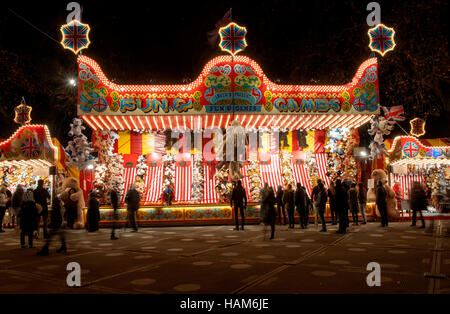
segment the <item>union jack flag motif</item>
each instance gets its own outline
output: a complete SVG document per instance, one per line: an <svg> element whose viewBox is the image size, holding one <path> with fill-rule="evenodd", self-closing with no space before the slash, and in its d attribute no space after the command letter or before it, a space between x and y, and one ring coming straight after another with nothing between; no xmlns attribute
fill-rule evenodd
<svg viewBox="0 0 450 314"><path fill-rule="evenodd" d="M414 142L408 142L404 144L403 149L404 154L409 158L412 158L418 155L419 151L419 149L418 145Z"/></svg>
<svg viewBox="0 0 450 314"><path fill-rule="evenodd" d="M245 49L247 45L245 38L247 31L245 27L240 26L235 23L231 23L226 26L219 29L219 34L221 39L219 45L222 50L227 52L234 56L236 54Z"/></svg>
<svg viewBox="0 0 450 314"><path fill-rule="evenodd" d="M69 24L64 24L66 25L61 26L61 32L63 37L61 43L65 49L70 49L76 54L81 50L88 47L90 43L88 36L90 30L89 25L80 22L76 20L72 20Z"/></svg>
<svg viewBox="0 0 450 314"><path fill-rule="evenodd" d="M402 105L398 105L400 106L386 107L382 106L386 119L393 123L395 123L395 121L403 121L406 119L404 113L405 115L404 109Z"/></svg>
<svg viewBox="0 0 450 314"><path fill-rule="evenodd" d="M395 46L394 37L395 32L394 32L393 28L389 28L382 24L380 24L369 30L368 33L370 39L369 48L373 51L380 53L383 57L386 52L394 49Z"/></svg>
<svg viewBox="0 0 450 314"><path fill-rule="evenodd" d="M14 121L19 124L23 125L28 124L31 120L31 113L32 107L26 105L24 97L22 97L21 104L15 107L15 116Z"/></svg>
<svg viewBox="0 0 450 314"><path fill-rule="evenodd" d="M28 158L37 158L40 154L41 150L41 146L38 140L34 137L27 137L22 143L20 149L23 155Z"/></svg>

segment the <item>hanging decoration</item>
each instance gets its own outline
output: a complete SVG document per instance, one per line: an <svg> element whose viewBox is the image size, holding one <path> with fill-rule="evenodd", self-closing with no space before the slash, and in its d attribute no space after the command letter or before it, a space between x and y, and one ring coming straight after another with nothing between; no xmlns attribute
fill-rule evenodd
<svg viewBox="0 0 450 314"><path fill-rule="evenodd" d="M30 121L31 123L31 114L32 108L31 106L27 106L24 98L23 96L20 105L16 106L14 110L15 110L15 115L14 122L19 123L17 124L24 125L29 124Z"/></svg>
<svg viewBox="0 0 450 314"><path fill-rule="evenodd" d="M288 151L286 150L281 150L280 155L281 174L283 179L283 184L285 188L286 187L290 184L293 188L296 184L295 183L292 166L291 162L292 158L292 154Z"/></svg>
<svg viewBox="0 0 450 314"><path fill-rule="evenodd" d="M64 49L68 49L72 51L75 55L83 49L88 48L90 43L88 35L89 35L90 28L88 24L84 24L77 20L73 20L69 23L61 26L60 30L62 34L62 38L61 43Z"/></svg>
<svg viewBox="0 0 450 314"><path fill-rule="evenodd" d="M220 42L219 46L223 52L224 50L234 56L241 51L244 50L247 45L245 38L247 31L245 27L242 27L233 22L226 26L219 29Z"/></svg>
<svg viewBox="0 0 450 314"><path fill-rule="evenodd" d="M163 167L163 190L162 192L169 188L173 191L173 195L175 195L175 159L174 155L172 153L168 152L162 157Z"/></svg>
<svg viewBox="0 0 450 314"><path fill-rule="evenodd" d="M204 179L203 162L203 158L202 154L195 154L194 157L193 177L192 190L192 194L191 198L194 203L199 203L203 200L204 190Z"/></svg>
<svg viewBox="0 0 450 314"><path fill-rule="evenodd" d="M372 51L377 52L383 56L386 53L394 49L395 45L396 45L394 39L395 32L393 28L390 28L382 24L380 24L368 30L368 35L370 40L369 47Z"/></svg>
<svg viewBox="0 0 450 314"><path fill-rule="evenodd" d="M261 182L260 172L257 155L256 153L250 153L249 156L249 163L247 171L247 174L249 182L249 197L250 201L259 201L260 196Z"/></svg>
<svg viewBox="0 0 450 314"><path fill-rule="evenodd" d="M373 141L369 144L370 152L369 158L371 159L378 158L383 155L388 156L384 142L383 135L389 135L394 127L389 122L386 118L379 116L375 116L370 119L371 127L368 131L369 135L374 136Z"/></svg>
<svg viewBox="0 0 450 314"><path fill-rule="evenodd" d="M70 156L70 160L67 164L70 166L76 166L80 169L85 169L89 163L91 163L95 161L91 153L93 152L92 143L88 142L87 138L82 132L86 129L82 124L82 120L74 117L72 125L70 124L71 129L68 133L69 137L73 137L73 140L69 141L68 145L65 149Z"/></svg>
<svg viewBox="0 0 450 314"><path fill-rule="evenodd" d="M410 121L410 125L411 127L410 134L414 136L419 137L425 134L425 120L424 120L420 118L415 118L411 120Z"/></svg>

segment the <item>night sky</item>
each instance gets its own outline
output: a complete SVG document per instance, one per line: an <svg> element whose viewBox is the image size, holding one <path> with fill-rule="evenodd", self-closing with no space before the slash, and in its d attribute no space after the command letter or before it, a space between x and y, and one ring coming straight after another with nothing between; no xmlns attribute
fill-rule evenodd
<svg viewBox="0 0 450 314"><path fill-rule="evenodd" d="M366 6L369 1L183 1L146 1L139 2L131 1L78 1L83 7L82 21L91 27L89 48L82 52L98 62L109 79L117 83L130 84L182 83L196 78L208 60L222 53L218 47L210 48L206 35L231 6L233 21L247 27L247 48L242 54L257 61L271 80L283 83L310 84L344 84L350 81L360 64L369 57L366 17ZM73 89L67 86L67 78L76 77L76 58L74 54L27 24L6 8L0 11L0 50L16 53L20 58L33 65L30 69L30 81L37 81L41 84L56 84L76 101ZM74 116L76 105L59 108L58 102L36 92L29 93L21 88L11 94L12 99L1 99L1 106L13 116L13 107L20 102L20 97L25 96L28 104L33 106L33 121L49 123L54 136L65 139L71 120ZM37 1L33 2L11 1L7 6L59 42L61 38L59 27L64 24L68 13L65 7L69 1L53 2ZM396 2L378 1L381 6L381 19L384 24L397 28L400 3ZM437 125L449 112L448 102L442 105L447 111L428 119L428 130L430 137L448 136L448 123ZM443 16L433 16L434 26L423 23L424 28L438 27L447 34L447 26ZM407 34L398 33L396 49L406 49ZM0 129L0 138L7 137L16 126L10 123ZM379 57L380 69L395 53L395 49L383 58ZM380 95L384 85L384 78L390 74L380 70ZM436 12L442 11L436 1ZM395 105L384 103L381 95L381 104L388 106ZM414 113L408 113L408 118L414 117ZM402 133L398 128L393 135ZM3 77L11 74L1 73Z"/></svg>

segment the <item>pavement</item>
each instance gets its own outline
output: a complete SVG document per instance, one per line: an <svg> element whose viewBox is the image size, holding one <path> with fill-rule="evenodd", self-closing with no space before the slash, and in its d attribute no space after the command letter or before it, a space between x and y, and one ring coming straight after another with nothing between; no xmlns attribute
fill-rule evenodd
<svg viewBox="0 0 450 314"><path fill-rule="evenodd" d="M410 227L410 222L393 222L386 228L381 228L378 222L371 222L366 225L352 226L346 235L336 234L337 226L328 225L328 232L320 234L313 224L306 229L289 229L285 226L276 226L275 240L269 240L269 230L262 225L247 225L244 231L234 231L232 226L198 226L141 228L136 233L123 229L118 230L119 241L110 240L110 228L91 233L82 230L70 230L65 233L68 239L68 253L55 253L59 245L57 237L52 243L49 256L36 256L37 249L44 244L42 240L35 241L37 248L33 249L21 249L17 231L9 229L0 235L0 294L42 293L47 294L136 294L306 294L315 293L350 294L354 293L371 294L450 294L450 220L427 221L427 228ZM77 262L81 268L81 287L67 287L66 278L70 272L66 268L69 262ZM381 271L381 285L369 287L365 281L371 270L366 270L369 262L379 263Z"/></svg>

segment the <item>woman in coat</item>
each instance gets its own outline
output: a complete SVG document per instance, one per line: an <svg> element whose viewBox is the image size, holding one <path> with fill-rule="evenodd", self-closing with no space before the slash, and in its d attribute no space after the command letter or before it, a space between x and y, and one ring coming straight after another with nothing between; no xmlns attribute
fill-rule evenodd
<svg viewBox="0 0 450 314"><path fill-rule="evenodd" d="M12 196L12 201L11 203L17 226L20 226L20 217L19 219L20 214L20 210L22 205L24 192L23 185L19 184L14 192Z"/></svg>
<svg viewBox="0 0 450 314"><path fill-rule="evenodd" d="M28 237L28 248L34 248L33 243L33 233L38 230L38 226L39 216L38 209L34 200L33 191L29 190L24 193L23 200L20 212L20 227L21 231L20 238L22 248L25 248L25 235L29 236Z"/></svg>
<svg viewBox="0 0 450 314"><path fill-rule="evenodd" d="M342 181L338 179L335 183L335 194L336 208L338 215L339 224L339 228L337 232L335 233L346 233L347 227L347 219L348 211L347 213L348 207L348 199L347 192L345 188L342 183Z"/></svg>
<svg viewBox="0 0 450 314"><path fill-rule="evenodd" d="M358 202L358 196L355 183L351 183L351 187L348 191L348 195L349 207L352 214L353 221L353 225L359 225L358 218L359 205Z"/></svg>
<svg viewBox="0 0 450 314"><path fill-rule="evenodd" d="M417 210L420 214L422 224L421 228L425 228L425 222L422 214L422 210L426 210L427 206L426 194L423 188L419 182L414 182L412 187L411 194L410 206L413 211L412 222L411 226L416 226L416 222Z"/></svg>
<svg viewBox="0 0 450 314"><path fill-rule="evenodd" d="M294 213L295 207L294 192L292 187L289 183L286 190L283 195L283 203L284 203L287 210L288 216L289 228L294 228L295 221L294 220Z"/></svg>
<svg viewBox="0 0 450 314"><path fill-rule="evenodd" d="M359 182L357 186L358 201L359 205L359 209L361 213L363 218L363 223L361 224L366 224L367 222L366 208L367 198L367 191L362 182Z"/></svg>
<svg viewBox="0 0 450 314"><path fill-rule="evenodd" d="M378 183L376 191L376 204L381 217L381 225L382 227L386 227L388 226L387 205L387 199L386 201L387 194L385 189L384 188L381 179Z"/></svg>
<svg viewBox="0 0 450 314"><path fill-rule="evenodd" d="M334 182L331 182L327 192L328 196L329 203L332 220L332 225L336 225L337 223L336 200L335 202L335 191Z"/></svg>
<svg viewBox="0 0 450 314"><path fill-rule="evenodd" d="M93 232L98 231L99 227L100 214L99 210L100 204L96 196L96 191L94 190L89 193L88 199L87 220L86 224L86 228L88 232Z"/></svg>

